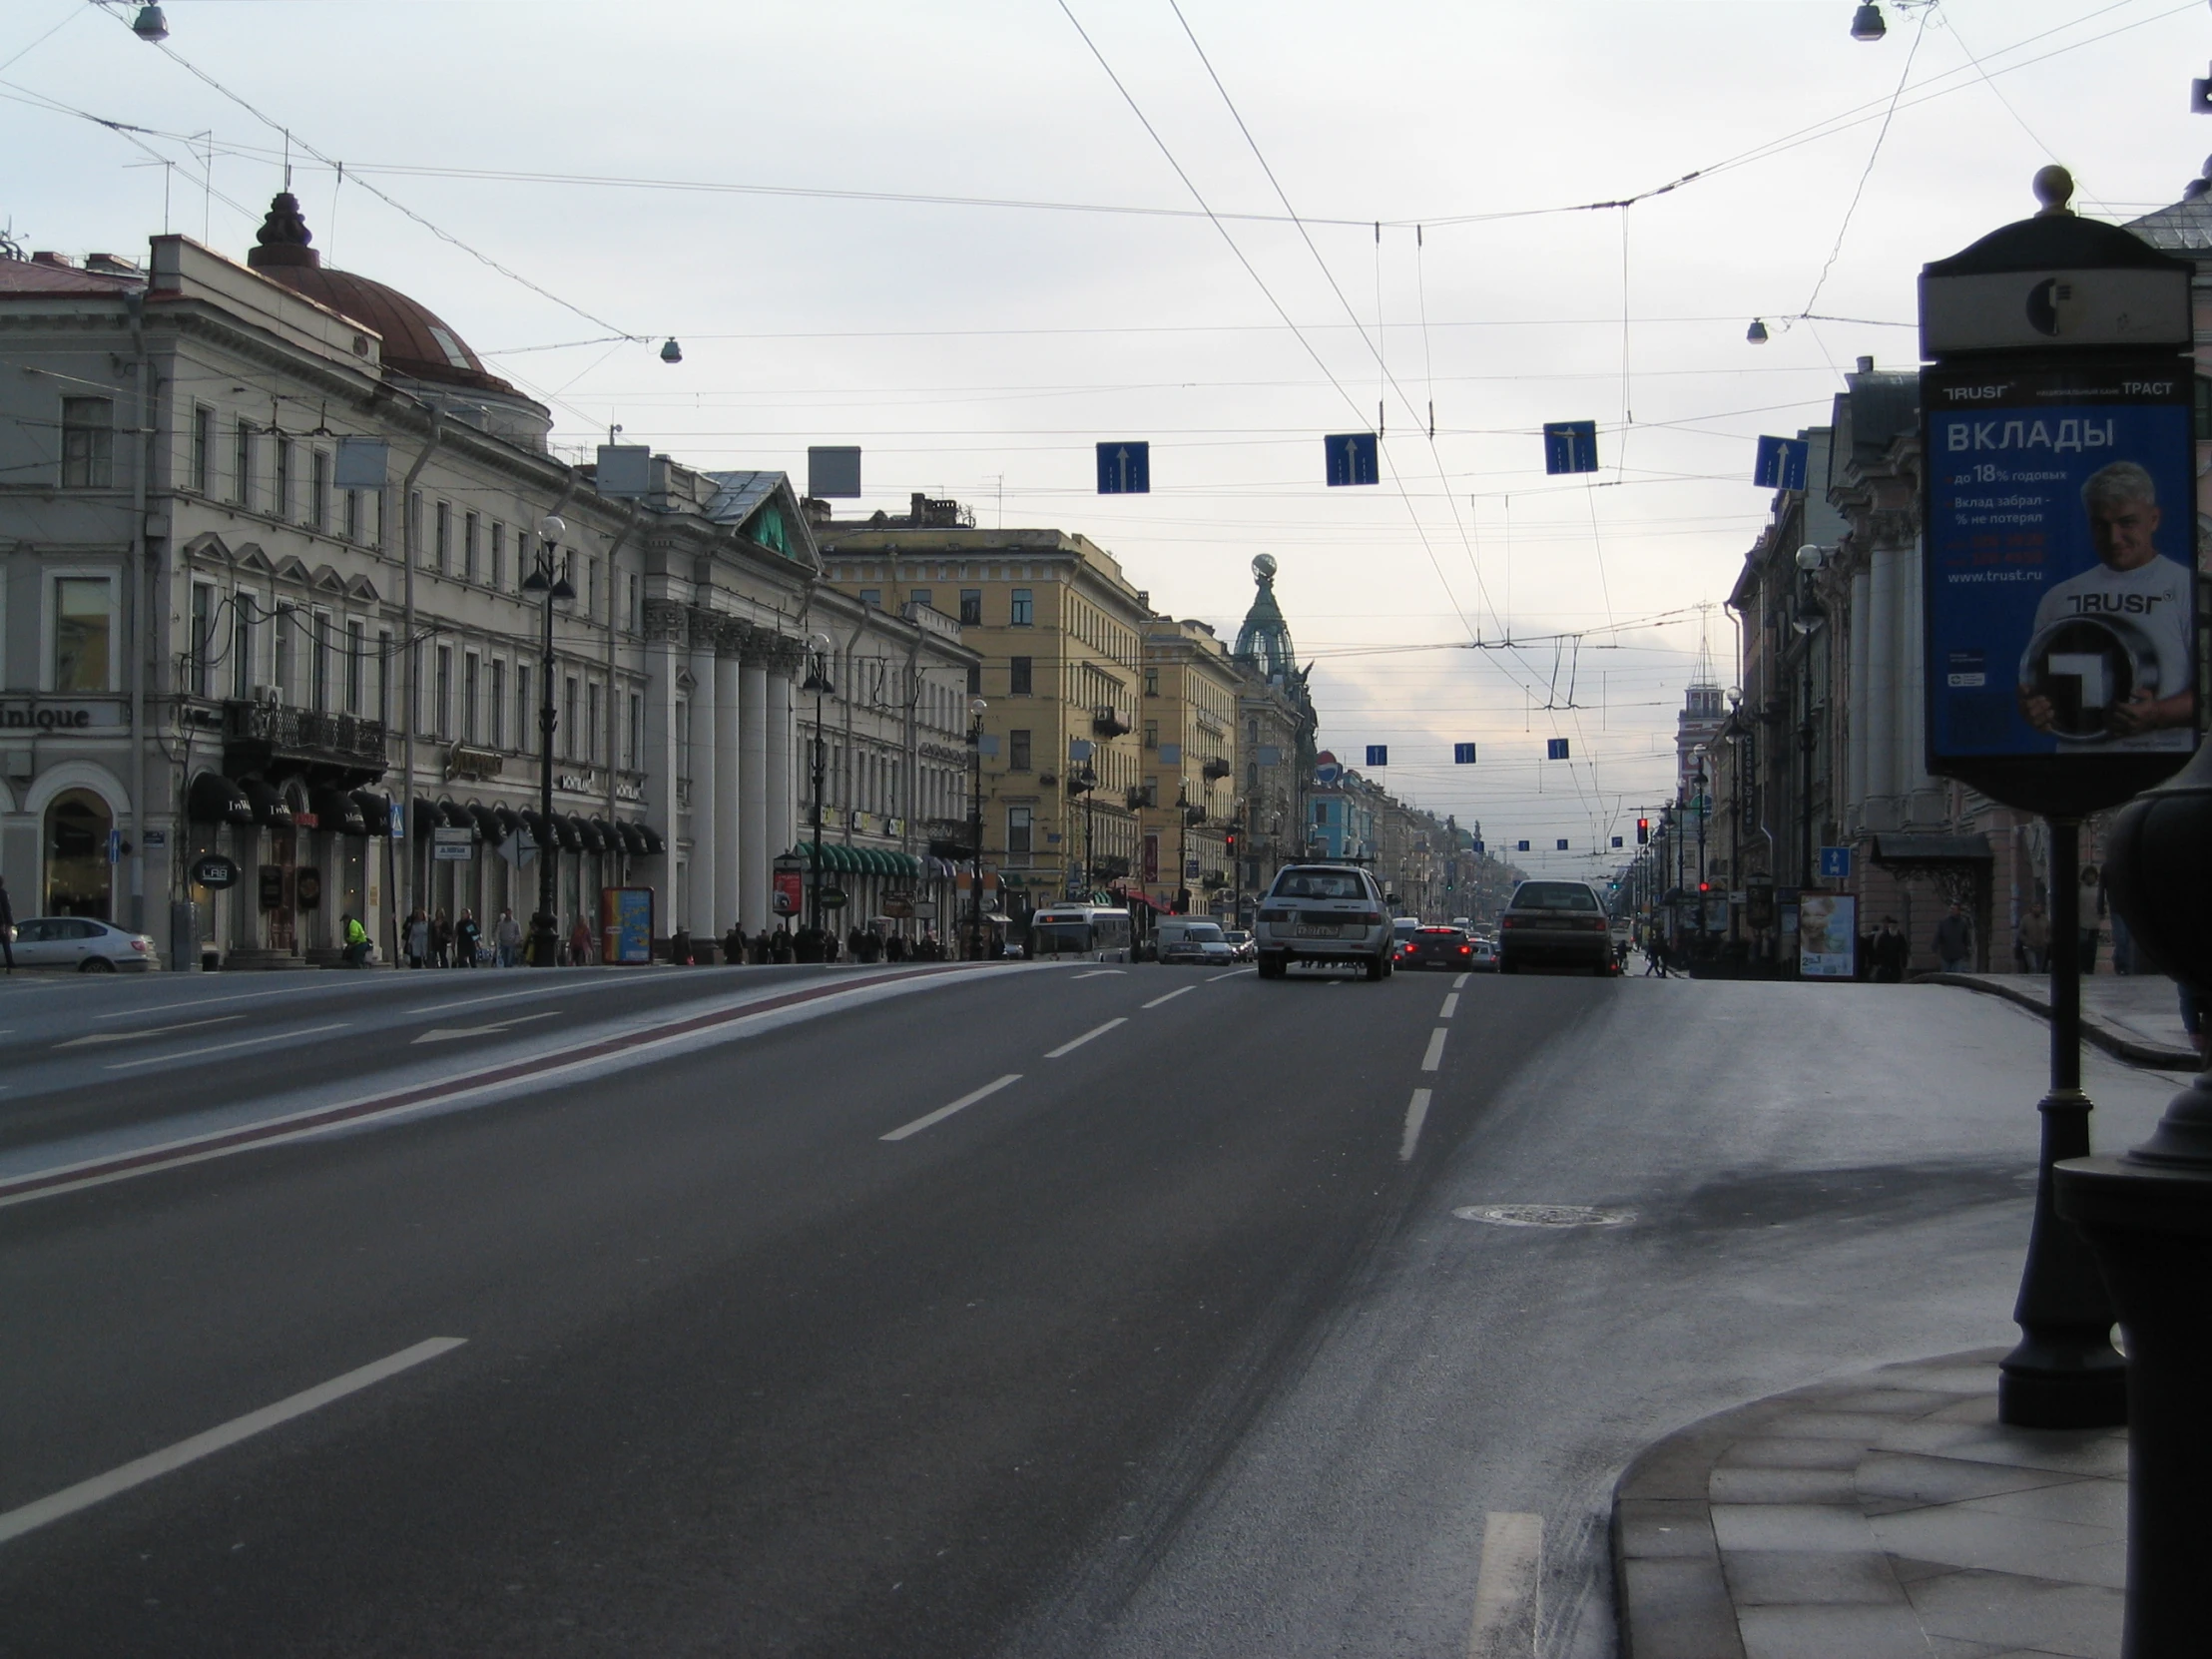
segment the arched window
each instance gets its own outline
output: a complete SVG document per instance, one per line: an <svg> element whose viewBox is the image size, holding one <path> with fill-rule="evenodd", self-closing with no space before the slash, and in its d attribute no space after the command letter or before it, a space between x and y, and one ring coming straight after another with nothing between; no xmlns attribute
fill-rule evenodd
<svg viewBox="0 0 2212 1659"><path fill-rule="evenodd" d="M46 810L43 839L45 866L43 914L87 916L104 920L111 919L114 867L107 857L113 817L104 801L91 791L76 789L60 793Z"/></svg>

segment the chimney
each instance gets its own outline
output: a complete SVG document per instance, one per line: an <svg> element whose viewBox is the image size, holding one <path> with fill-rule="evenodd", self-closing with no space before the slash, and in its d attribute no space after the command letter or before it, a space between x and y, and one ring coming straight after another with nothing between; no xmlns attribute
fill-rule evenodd
<svg viewBox="0 0 2212 1659"><path fill-rule="evenodd" d="M73 269L71 261L64 255L51 251L37 251L32 254L31 260L34 264L63 269Z"/></svg>
<svg viewBox="0 0 2212 1659"><path fill-rule="evenodd" d="M1875 369L1875 358L1871 355L1862 355L1857 358L1857 371L1862 374L1871 374Z"/></svg>
<svg viewBox="0 0 2212 1659"><path fill-rule="evenodd" d="M86 254L83 269L99 274L136 276L142 274L139 267L131 260L103 252Z"/></svg>

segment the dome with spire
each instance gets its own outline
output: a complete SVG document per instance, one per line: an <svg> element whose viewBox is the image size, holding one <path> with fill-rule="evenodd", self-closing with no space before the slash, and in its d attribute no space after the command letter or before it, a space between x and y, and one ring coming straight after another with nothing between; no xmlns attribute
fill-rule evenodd
<svg viewBox="0 0 2212 1659"><path fill-rule="evenodd" d="M1258 592L1238 634L1232 655L1274 686L1289 690L1299 679L1290 631L1274 594L1273 584L1278 562L1269 554L1260 554L1252 564Z"/></svg>
<svg viewBox="0 0 2212 1659"><path fill-rule="evenodd" d="M468 344L428 307L380 281L323 266L294 194L286 190L276 195L246 262L255 272L375 331L382 337L382 360L388 371L405 377L519 398L516 388L488 372Z"/></svg>

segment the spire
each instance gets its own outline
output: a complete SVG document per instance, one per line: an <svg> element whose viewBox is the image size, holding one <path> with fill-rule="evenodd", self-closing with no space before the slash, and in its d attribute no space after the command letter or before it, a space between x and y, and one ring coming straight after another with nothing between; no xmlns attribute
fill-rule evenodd
<svg viewBox="0 0 2212 1659"><path fill-rule="evenodd" d="M281 266L319 266L319 255L310 247L312 236L305 224L296 197L287 190L278 193L273 198L269 212L257 234L257 247L248 253L248 266L257 269Z"/></svg>
<svg viewBox="0 0 2212 1659"><path fill-rule="evenodd" d="M1272 555L1261 554L1251 562L1258 592L1240 630L1232 653L1235 659L1257 670L1266 681L1288 691L1299 678L1290 632L1273 592L1273 580L1279 566Z"/></svg>

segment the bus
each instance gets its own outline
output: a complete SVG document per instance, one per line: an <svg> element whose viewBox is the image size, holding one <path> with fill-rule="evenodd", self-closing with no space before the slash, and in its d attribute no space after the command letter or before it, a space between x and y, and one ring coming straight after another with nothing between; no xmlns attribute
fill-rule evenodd
<svg viewBox="0 0 2212 1659"><path fill-rule="evenodd" d="M1029 917L1028 954L1031 958L1074 957L1086 960L1128 962L1131 958L1132 923L1128 909L1064 904L1037 910Z"/></svg>

